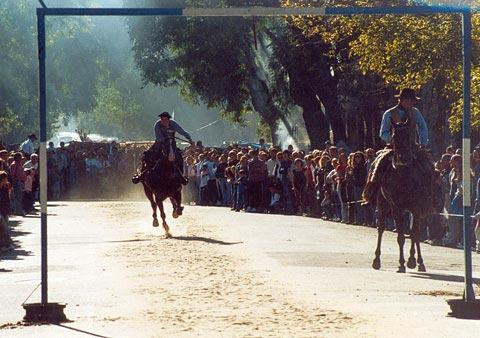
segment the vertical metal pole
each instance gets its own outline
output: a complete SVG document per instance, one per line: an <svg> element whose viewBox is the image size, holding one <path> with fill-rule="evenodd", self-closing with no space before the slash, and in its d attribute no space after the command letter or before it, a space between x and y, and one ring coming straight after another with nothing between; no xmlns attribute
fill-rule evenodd
<svg viewBox="0 0 480 338"><path fill-rule="evenodd" d="M475 296L472 284L472 267L471 244L471 190L470 157L470 132L471 114L470 110L471 102L471 93L470 89L471 83L471 48L472 50L471 33L472 28L471 21L471 14L470 10L466 10L462 13L463 33L463 76L464 74L463 85L463 152L462 157L463 165L463 217L464 249L465 271L465 282L464 299L467 301L475 301Z"/></svg>
<svg viewBox="0 0 480 338"><path fill-rule="evenodd" d="M40 138L40 159L39 163L40 169L40 192L41 214L41 302L43 306L47 306L48 300L48 280L47 257L47 164L46 147L47 135L46 112L46 89L45 66L45 15L37 10L38 47L39 69L39 116Z"/></svg>

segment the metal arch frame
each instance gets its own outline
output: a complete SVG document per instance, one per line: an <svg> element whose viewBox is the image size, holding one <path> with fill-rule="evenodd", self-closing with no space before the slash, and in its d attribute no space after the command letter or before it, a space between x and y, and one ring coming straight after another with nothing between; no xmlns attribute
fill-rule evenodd
<svg viewBox="0 0 480 338"><path fill-rule="evenodd" d="M40 132L40 188L41 222L41 304L46 307L48 301L47 222L47 173L46 150L47 132L45 59L46 55L45 32L45 17L50 16L202 16L206 17L217 16L283 16L296 15L300 16L311 15L414 15L437 14L462 14L463 50L463 121L462 125L463 135L463 216L465 276L464 297L465 301L473 301L475 296L472 284L472 260L470 247L471 237L471 200L470 191L471 185L470 170L470 126L471 114L470 110L471 98L471 55L472 45L471 34L472 30L471 15L479 10L465 7L439 6L413 6L411 7L354 7L274 8L260 7L238 8L49 8L43 7L37 9L38 50L39 66L39 110Z"/></svg>

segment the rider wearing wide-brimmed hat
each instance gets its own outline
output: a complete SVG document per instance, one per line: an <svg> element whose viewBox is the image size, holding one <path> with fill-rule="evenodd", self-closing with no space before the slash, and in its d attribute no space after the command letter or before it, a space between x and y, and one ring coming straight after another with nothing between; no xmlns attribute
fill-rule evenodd
<svg viewBox="0 0 480 338"><path fill-rule="evenodd" d="M410 132L408 133L415 143L419 145L418 149L415 152L415 163L428 179L433 177L434 169L433 165L426 155L424 149L428 143L428 127L419 109L415 107L418 99L414 90L410 88L406 88L401 91L399 95L395 95L399 100L398 104L386 111L383 115L379 135L381 139L387 143L392 142L392 123L406 123ZM370 203L375 203L376 195L378 191L378 186L377 182L383 174L384 170L390 165L393 152L392 150L381 151L373 165L368 176L368 181L363 193L363 200Z"/></svg>
<svg viewBox="0 0 480 338"><path fill-rule="evenodd" d="M380 138L387 143L391 141L392 137L391 132L392 131L391 126L392 122L396 123L403 122L407 122L411 124L413 136L417 138L420 145L425 146L428 144L428 130L427 125L419 109L415 107L415 105L418 99L414 90L410 88L404 88L399 95L395 95L399 100L397 105L387 110L383 115L380 130Z"/></svg>
<svg viewBox="0 0 480 338"><path fill-rule="evenodd" d="M177 175L182 180L182 184L186 184L188 182L183 175L183 160L181 152L176 146L175 133L178 133L186 138L192 146L194 143L189 133L182 128L177 122L171 119L171 115L167 112L163 112L158 115L160 119L157 120L154 126L156 140L154 145L147 151L150 152L157 153L162 150L165 154L175 156L174 161ZM135 184L143 180L144 173L150 168L146 168L142 173L133 177L131 181Z"/></svg>

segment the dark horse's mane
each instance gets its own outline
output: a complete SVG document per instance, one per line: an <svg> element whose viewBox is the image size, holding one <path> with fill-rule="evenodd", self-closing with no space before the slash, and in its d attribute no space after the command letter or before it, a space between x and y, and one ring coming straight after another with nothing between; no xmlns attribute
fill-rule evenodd
<svg viewBox="0 0 480 338"><path fill-rule="evenodd" d="M181 182L174 174L175 168L173 162L169 160L167 155L162 151L156 152L148 151L143 154L139 170L142 171L146 168L152 168L146 173L142 183L145 194L150 201L153 212L153 226L155 227L159 225L156 212L157 205L162 219L162 224L165 230L167 237L171 237L168 226L166 222L166 217L163 206L163 202L167 197L171 200L173 207L173 217L176 218L181 214L181 209L180 205L181 199Z"/></svg>
<svg viewBox="0 0 480 338"><path fill-rule="evenodd" d="M396 123L392 122L392 139L393 151L386 153L391 162L383 161L388 164L383 168L378 180L379 190L376 196L376 205L378 212L378 238L375 256L372 266L376 269L380 269L380 251L382 235L385 228L385 218L391 218L395 220L398 236L397 240L400 250L399 268L398 272L405 272L403 251L405 226L405 213L410 212L413 217L413 223L411 231L411 244L410 255L407 266L414 269L418 261L418 271L425 271L420 249L420 225L423 219L435 211L432 194L433 177L430 176L433 171L427 171L420 161L420 156L426 156L416 146L412 128L407 121L403 123ZM419 258L415 260L415 247Z"/></svg>

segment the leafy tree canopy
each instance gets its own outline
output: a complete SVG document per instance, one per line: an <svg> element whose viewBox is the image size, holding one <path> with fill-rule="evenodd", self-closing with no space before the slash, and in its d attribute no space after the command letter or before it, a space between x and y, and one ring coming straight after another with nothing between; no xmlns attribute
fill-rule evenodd
<svg viewBox="0 0 480 338"><path fill-rule="evenodd" d="M365 74L369 73L381 76L385 82L398 88L407 86L419 89L429 83L433 83L433 87L453 112L450 119L452 131L460 128L462 100L461 96L462 80L462 36L461 15L432 15L399 16L387 15L383 16L321 17L294 17L293 22L307 36L315 36L336 46L348 40L349 54L356 59L360 70ZM472 118L474 128L479 128L480 106L478 97L480 82L475 80L480 76L478 47L480 42L480 15L473 15L473 36L474 44L472 90L473 103ZM413 6L417 4L413 1L399 0L391 1L356 0L346 0L342 1L324 1L319 5L338 6ZM299 5L294 1L284 1L285 6Z"/></svg>

